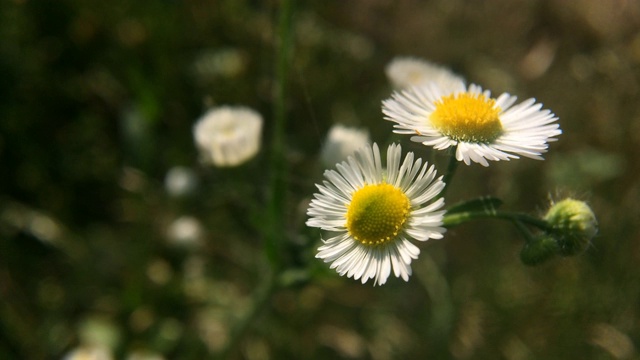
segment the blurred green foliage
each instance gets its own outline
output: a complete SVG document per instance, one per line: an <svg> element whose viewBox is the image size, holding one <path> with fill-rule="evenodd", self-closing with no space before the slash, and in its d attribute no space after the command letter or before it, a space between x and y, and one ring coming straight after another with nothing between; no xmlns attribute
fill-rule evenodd
<svg viewBox="0 0 640 360"><path fill-rule="evenodd" d="M357 0L300 2L295 5L287 119L287 232L282 234L292 286L277 291L228 355L232 358L260 359L281 358L628 359L637 357L640 344L640 176L635 165L640 148L640 6L638 2L585 0L578 3L558 0L420 1ZM6 0L0 7L0 359L56 359L80 345L102 344L121 359L140 349L171 359L201 359L223 350L235 323L251 310L253 295L265 280L266 267L259 227L267 189L269 134L272 119L277 1L222 0L152 1ZM518 255L523 243L514 228L497 221L471 223L447 232L444 240L425 243L408 284L394 279L380 289L339 277L313 258L320 234L304 227L306 205L322 172L317 155L325 133L334 122L367 127L376 142L402 141L404 148L429 158L427 150L391 133L391 123L383 121L379 103L391 93L383 68L396 55L414 55L440 63L498 93L503 91L535 98L558 115L563 133L542 162L527 160L496 163L487 168L460 166L446 203L481 195L497 196L511 209L544 213L550 196L555 199L568 195L589 201L600 222L600 234L583 256L555 260L538 267L523 266ZM242 104L260 111L266 119L264 152L238 169L212 169L200 164L192 140L192 125L208 106ZM199 184L193 193L174 197L165 189L165 174L176 165L190 169ZM170 225L184 215L202 223L200 242L176 241ZM308 268L311 277L297 275Z"/></svg>

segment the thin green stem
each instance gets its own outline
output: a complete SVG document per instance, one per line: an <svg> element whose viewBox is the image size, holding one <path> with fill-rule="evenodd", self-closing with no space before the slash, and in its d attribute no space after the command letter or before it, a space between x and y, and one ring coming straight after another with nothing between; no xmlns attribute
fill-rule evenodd
<svg viewBox="0 0 640 360"><path fill-rule="evenodd" d="M516 220L515 222L514 220L514 224L525 239L526 243L531 243L534 239L533 235L531 233L527 227L520 221Z"/></svg>
<svg viewBox="0 0 640 360"><path fill-rule="evenodd" d="M292 0L281 0L279 12L278 35L278 40L276 52L275 71L276 80L275 85L275 95L273 111L273 125L271 143L269 198L267 208L267 218L265 223L266 231L266 253L273 267L281 267L281 246L284 233L284 211L286 188L285 134L286 122L286 106L288 75L291 45L292 41L291 36Z"/></svg>
<svg viewBox="0 0 640 360"><path fill-rule="evenodd" d="M429 160L430 164L435 164L437 156L436 156L438 151L432 148L430 148L429 151Z"/></svg>
<svg viewBox="0 0 640 360"><path fill-rule="evenodd" d="M545 221L531 216L527 214L501 211L487 211L481 210L479 211L471 211L459 212L451 214L446 214L443 221L443 226L447 228L451 228L472 220L483 218L494 218L507 220L518 223L527 224L548 232L553 231L550 225Z"/></svg>
<svg viewBox="0 0 640 360"><path fill-rule="evenodd" d="M449 162L447 167L447 171L443 178L443 182L445 183L445 186L441 192L440 191L439 197L444 197L446 192L449 187L453 177L457 169L459 162L456 158L455 154L458 146L455 146L449 150Z"/></svg>
<svg viewBox="0 0 640 360"><path fill-rule="evenodd" d="M236 348L247 331L249 327L257 319L264 309L269 304L271 297L277 288L278 281L277 274L269 273L266 278L262 283L261 287L257 289L252 298L251 307L247 312L235 325L232 329L229 337L229 341L226 345L220 352L218 358L223 359L228 359Z"/></svg>

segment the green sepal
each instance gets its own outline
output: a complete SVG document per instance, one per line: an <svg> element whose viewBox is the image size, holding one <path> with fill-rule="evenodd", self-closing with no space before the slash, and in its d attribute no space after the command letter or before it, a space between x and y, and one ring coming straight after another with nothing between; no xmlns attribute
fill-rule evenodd
<svg viewBox="0 0 640 360"><path fill-rule="evenodd" d="M526 242L523 247L520 254L521 261L525 264L531 266L538 265L548 260L557 254L559 250L559 245L554 237L545 234L537 237Z"/></svg>

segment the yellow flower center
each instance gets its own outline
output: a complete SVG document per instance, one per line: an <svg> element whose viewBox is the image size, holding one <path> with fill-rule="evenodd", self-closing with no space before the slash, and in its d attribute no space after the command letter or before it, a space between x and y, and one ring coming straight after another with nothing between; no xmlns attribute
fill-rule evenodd
<svg viewBox="0 0 640 360"><path fill-rule="evenodd" d="M410 202L407 196L401 190L390 184L383 183L367 185L354 192L346 214L346 227L353 238L365 245L375 246L388 242L394 239L400 231L408 216L410 208Z"/></svg>
<svg viewBox="0 0 640 360"><path fill-rule="evenodd" d="M429 119L432 125L444 135L457 141L477 143L491 143L501 135L503 130L499 117L500 107L495 105L495 100L488 98L482 94L460 93L462 94L446 96L436 103L436 109L431 115Z"/></svg>

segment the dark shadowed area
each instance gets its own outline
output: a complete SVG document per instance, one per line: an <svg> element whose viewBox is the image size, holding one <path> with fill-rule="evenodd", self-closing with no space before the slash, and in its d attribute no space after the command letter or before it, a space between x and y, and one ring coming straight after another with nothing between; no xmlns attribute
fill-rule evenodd
<svg viewBox="0 0 640 360"><path fill-rule="evenodd" d="M279 2L242 0L163 0L153 1L7 0L0 2L0 330L0 359L59 359L80 349L98 349L122 359L409 359L633 359L640 356L640 176L640 1L417 0L294 1L286 99L284 225L280 247L285 268L280 286L270 298L260 299L270 272L263 232L269 185L276 77L275 70ZM324 171L318 155L330 126L339 123L368 129L372 140L384 146L394 141L443 168L444 157L391 131L393 123L384 120L380 105L393 91L383 69L395 56L413 56L441 64L498 95L506 91L522 100L533 97L557 115L563 133L540 161L526 159L460 167L448 191L447 204L483 195L500 197L507 209L542 215L552 201L569 196L588 202L599 220L600 230L585 253L528 267L519 260L523 240L511 224L500 220L474 221L449 230L443 239L419 244L422 254L412 263L413 274L407 283L393 277L381 288L339 276L315 256L321 233L305 225L308 204ZM229 104L252 107L264 117L263 146L256 157L239 167L219 168L200 163L191 127L209 107ZM249 313L252 321L237 330Z"/></svg>

